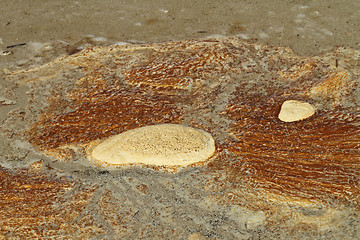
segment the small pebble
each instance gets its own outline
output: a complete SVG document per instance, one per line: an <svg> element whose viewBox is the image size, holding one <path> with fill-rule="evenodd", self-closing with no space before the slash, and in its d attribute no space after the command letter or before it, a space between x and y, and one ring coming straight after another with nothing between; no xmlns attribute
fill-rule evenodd
<svg viewBox="0 0 360 240"><path fill-rule="evenodd" d="M311 117L315 112L315 108L309 103L301 101L293 100L287 100L282 104L280 112L278 116L278 117L281 121L288 122L293 122L302 120Z"/></svg>
<svg viewBox="0 0 360 240"><path fill-rule="evenodd" d="M194 233L190 235L189 234L188 240L206 240L208 239L199 233Z"/></svg>
<svg viewBox="0 0 360 240"><path fill-rule="evenodd" d="M1 54L2 55L4 56L13 54L13 52L11 51L2 51Z"/></svg>

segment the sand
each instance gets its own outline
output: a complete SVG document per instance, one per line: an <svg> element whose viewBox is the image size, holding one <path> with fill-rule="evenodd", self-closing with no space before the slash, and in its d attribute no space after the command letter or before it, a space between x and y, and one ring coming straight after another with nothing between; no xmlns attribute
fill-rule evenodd
<svg viewBox="0 0 360 240"><path fill-rule="evenodd" d="M213 118L212 113L230 104L234 107L228 112L241 126L248 125L246 129L233 127L230 131L236 134L229 140L245 147L221 151L217 158L229 165L214 163L207 166L187 168L175 174L143 168L117 169L95 166L83 159L81 142L68 148L58 149L65 157L61 160L35 147L25 139L25 133L45 108L56 109L56 105L51 105L47 97L56 92L55 102L63 106L69 103L59 101L75 86L68 80L81 77L81 71L57 72L59 79L50 83L23 84L5 77L8 72L40 66L60 56L70 56L90 45L100 46L159 42L216 36L236 36L248 42L289 47L298 55L306 57L324 55L338 47L344 47L344 52L352 52L351 48L359 50L359 1L264 1L153 1L119 2L109 1L25 1L16 0L2 4L0 43L0 51L13 51L11 55L0 55L0 168L1 195L6 197L0 199L0 238L10 239L45 238L121 239L186 239L190 238L225 239L359 239L360 217L358 204L327 197L328 204L311 202L301 205L305 201L294 198L276 199L277 195L272 198L257 184L250 185L253 179L266 173L267 166L257 169L253 162L237 157L239 153L250 155L254 150L271 151L268 144L281 142L280 134L266 138L269 131L259 129L265 118L277 121L281 103L288 99L305 99L310 96L319 109L327 111L336 107L354 110L334 116L321 113L306 136L310 137L318 128L322 138L312 138L313 143L301 138L297 131L291 132L291 125L304 124L311 118L289 124L283 123L292 140L296 139L309 148L301 154L296 149L297 145L290 146L296 158L313 151L335 149L328 156L350 156L358 153L357 141L344 143L343 139L356 136L356 128L345 129L357 119L352 117L359 104L360 89L351 92L351 101L340 103L344 97L340 90L353 88L346 83L359 72L359 65L349 66L340 53L328 60L333 69L351 68L353 72L334 70L335 81L324 79L324 84L311 89L300 96L283 96L282 102L277 102L275 107L254 104L249 107L258 115L244 119L238 118L239 109L246 113L248 105L236 103L236 99L229 99L229 93L235 91L233 84L220 89L218 81L231 82L228 78L214 78L211 87L219 97L210 112L206 105L193 111L201 113L203 123L193 127L211 132L213 128L225 132L229 129L220 127L231 123L221 118ZM344 167L333 160L328 163L342 173L352 177L337 179L349 182L353 188L343 190L347 185L340 185L340 194L355 192L358 180L355 170L342 171L358 161L355 159ZM187 109L174 105L169 101L166 106L173 106L175 117L162 113L162 104L155 108L166 121L180 122L175 108ZM328 135L335 136L339 131L339 145L322 146ZM317 181L325 180L335 172L328 168L328 174L316 176L316 171L310 171ZM312 189L292 187L290 193L313 194ZM214 100L201 98L201 92L190 101L208 103ZM312 67L311 60L299 73L305 76ZM247 77L251 80L267 74L265 70ZM224 142L224 136L212 131L213 138ZM142 107L147 105L136 98L132 103ZM157 101L156 97L148 97L147 101L155 106ZM326 192L326 184L318 185L320 194ZM286 76L295 77L290 70L276 77ZM246 185L254 189L253 193L245 192ZM301 170L295 162L288 168ZM345 125L330 125L336 119ZM21 46L6 48L17 43L27 43ZM272 110L271 115L264 115L264 109ZM284 149L279 149L273 153L282 155ZM275 176L270 173L269 180L274 182ZM273 154L268 154L264 160L272 159ZM325 102L333 101L333 105L321 105ZM288 175L287 183L291 183L292 175ZM115 133L103 132L105 137ZM348 152L340 150L345 144ZM289 79L285 84L291 85L293 80ZM282 206L279 202L292 202ZM271 192L279 185L273 184ZM255 139L263 139L260 145ZM70 114L71 109L63 108ZM52 79L47 76L41 80Z"/></svg>

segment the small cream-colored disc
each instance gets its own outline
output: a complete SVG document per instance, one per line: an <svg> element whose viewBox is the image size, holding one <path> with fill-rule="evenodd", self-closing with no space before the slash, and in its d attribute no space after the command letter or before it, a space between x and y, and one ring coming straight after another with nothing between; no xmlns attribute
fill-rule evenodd
<svg viewBox="0 0 360 240"><path fill-rule="evenodd" d="M278 117L281 121L288 122L292 122L302 120L311 117L315 112L315 108L310 104L306 102L295 100L287 100L282 104L280 112Z"/></svg>

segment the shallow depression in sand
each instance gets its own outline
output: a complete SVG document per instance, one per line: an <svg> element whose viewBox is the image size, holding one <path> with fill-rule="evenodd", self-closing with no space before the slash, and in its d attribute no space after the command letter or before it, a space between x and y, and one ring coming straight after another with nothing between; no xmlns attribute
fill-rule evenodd
<svg viewBox="0 0 360 240"><path fill-rule="evenodd" d="M176 124L161 124L148 126L135 129L110 137L94 147L90 152L90 157L100 163L114 165L118 165L135 163L146 164L161 166L183 166L206 160L213 155L215 148L215 144L211 135L204 131L197 129Z"/></svg>

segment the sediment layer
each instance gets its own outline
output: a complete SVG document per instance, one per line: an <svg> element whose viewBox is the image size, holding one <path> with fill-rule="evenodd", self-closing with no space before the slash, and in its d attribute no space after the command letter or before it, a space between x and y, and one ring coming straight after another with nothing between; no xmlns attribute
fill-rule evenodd
<svg viewBox="0 0 360 240"><path fill-rule="evenodd" d="M301 57L294 54L290 49L243 42L237 38L213 38L162 43L100 47L89 47L78 53L60 58L42 67L10 73L7 78L32 86L29 105L33 109L38 108L26 136L28 141L39 150L60 161L73 162L79 157L85 159L85 150L94 141L99 141L135 128L162 123L182 124L209 132L216 142L216 152L211 161L201 166L203 188L216 194L222 192L221 200L227 204L251 205L256 202L258 209L270 209L267 202L305 207L313 204L327 206L341 202L359 206L360 144L358 80L360 75L360 53L354 50L343 48L316 57ZM307 102L316 108L315 114L308 118L293 122L283 122L278 117L282 103L292 99Z"/></svg>

